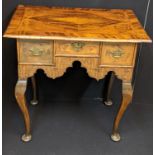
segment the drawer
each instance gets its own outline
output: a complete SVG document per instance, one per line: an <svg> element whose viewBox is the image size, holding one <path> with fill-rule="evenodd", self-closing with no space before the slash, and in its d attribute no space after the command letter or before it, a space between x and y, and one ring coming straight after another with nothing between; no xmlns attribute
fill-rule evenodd
<svg viewBox="0 0 155 155"><path fill-rule="evenodd" d="M18 57L19 63L24 64L36 64L40 65L41 64L48 65L52 65L54 61L52 60L54 59L53 52L53 41L31 40L18 40L17 44L18 50Z"/></svg>
<svg viewBox="0 0 155 155"><path fill-rule="evenodd" d="M130 43L103 43L101 53L101 67L103 64L103 66L107 65L112 66L134 66L135 57L136 53L136 44Z"/></svg>
<svg viewBox="0 0 155 155"><path fill-rule="evenodd" d="M99 51L100 47L98 46L101 45L97 42L89 42L73 41L55 41L55 52L56 56L69 56L86 57L99 57Z"/></svg>

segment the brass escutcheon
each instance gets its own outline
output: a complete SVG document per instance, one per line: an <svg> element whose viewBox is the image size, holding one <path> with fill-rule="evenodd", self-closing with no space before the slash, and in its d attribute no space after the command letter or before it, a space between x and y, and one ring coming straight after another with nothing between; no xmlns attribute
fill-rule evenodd
<svg viewBox="0 0 155 155"><path fill-rule="evenodd" d="M42 49L36 48L32 48L31 50L30 48L31 55L34 56L38 56L42 55L43 51Z"/></svg>
<svg viewBox="0 0 155 155"><path fill-rule="evenodd" d="M119 50L111 51L106 52L114 58L120 58L124 53L122 50L118 49Z"/></svg>
<svg viewBox="0 0 155 155"><path fill-rule="evenodd" d="M74 42L72 43L71 44L71 45L74 50L78 51L84 47L85 45L85 43L83 42Z"/></svg>

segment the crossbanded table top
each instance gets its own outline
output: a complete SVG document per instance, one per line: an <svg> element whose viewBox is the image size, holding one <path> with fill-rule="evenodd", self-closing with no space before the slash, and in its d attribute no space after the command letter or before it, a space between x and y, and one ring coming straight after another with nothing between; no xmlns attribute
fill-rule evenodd
<svg viewBox="0 0 155 155"><path fill-rule="evenodd" d="M68 40L91 41L114 42L131 42L135 43L144 42L151 42L151 40L143 28L132 10L124 9L106 9L84 8L71 8L57 7L35 6L29 6L19 5L16 9L9 24L4 34L4 37L13 38L36 39L41 39Z"/></svg>

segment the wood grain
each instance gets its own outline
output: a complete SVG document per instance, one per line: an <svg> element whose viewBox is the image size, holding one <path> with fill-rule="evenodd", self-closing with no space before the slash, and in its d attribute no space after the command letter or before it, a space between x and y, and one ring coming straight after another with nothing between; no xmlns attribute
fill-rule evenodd
<svg viewBox="0 0 155 155"><path fill-rule="evenodd" d="M30 134L30 118L26 102L25 93L27 84L27 80L18 80L15 88L15 96L18 104L21 110L24 117L25 125L25 130L26 128L25 134L28 135Z"/></svg>
<svg viewBox="0 0 155 155"><path fill-rule="evenodd" d="M112 134L115 135L119 134L119 131L118 130L120 122L126 110L132 99L133 90L132 87L131 83L124 83L123 81L122 87L123 87L122 89L123 93L122 91L123 95L122 102L119 109L114 122Z"/></svg>
<svg viewBox="0 0 155 155"><path fill-rule="evenodd" d="M137 48L136 44L128 43L103 43L101 50L101 57L100 55L101 60L100 64L102 65L99 65L103 67L106 66L129 66L133 67L135 62L135 57L137 49Z"/></svg>
<svg viewBox="0 0 155 155"><path fill-rule="evenodd" d="M67 68L70 67L72 67L72 61L69 61L71 62L67 64L63 67L57 68L53 66L37 65L18 65L18 74L19 78L25 78L32 77L37 71L39 69L43 70L45 74L49 77L54 79L61 76L65 73ZM86 69L89 76L96 79L97 80L103 79L108 72L111 71L115 72L115 73L117 77L125 82L131 82L133 73L133 68L113 67L96 68L92 68L88 66L88 62L87 64L85 63L86 64L81 64L81 68L82 67ZM67 66L68 64L68 67L65 67Z"/></svg>
<svg viewBox="0 0 155 155"><path fill-rule="evenodd" d="M151 40L143 28L132 10L118 9L99 9L77 8L50 7L36 6L21 6L20 4L17 8L7 29L3 37L15 38L34 39L43 39L66 40L76 40L93 41L116 42L151 42Z"/></svg>
<svg viewBox="0 0 155 155"><path fill-rule="evenodd" d="M54 48L53 41L39 40L34 40L18 39L17 41L18 55L18 59L20 64L36 64L53 65L54 63Z"/></svg>
<svg viewBox="0 0 155 155"><path fill-rule="evenodd" d="M100 45L100 43L96 42L85 42L69 41L55 41L54 45L55 49L54 48L55 52L55 56L68 56L73 57L71 56L84 57L99 57ZM76 45L74 48L74 44L79 44L77 43L82 44L81 48L77 48L76 50Z"/></svg>
<svg viewBox="0 0 155 155"><path fill-rule="evenodd" d="M136 49L136 45L132 43L105 43L101 46L98 42L86 42L86 45L85 50L75 51L71 48L71 43L73 42L63 41L54 41L54 49L51 45L52 41L47 41L33 40L24 40L18 39L19 45L18 44L19 60L19 68L18 72L19 78L27 78L33 76L35 72L39 69L43 69L47 75L48 76L52 78L54 78L62 76L65 72L68 67L72 67L73 62L77 61L81 62L81 67L82 67L86 68L89 75L89 76L94 78L98 80L103 78L109 71L114 71L119 79L121 79L129 83L132 79L133 70L135 61ZM43 43L43 48L46 47L54 51L45 57L49 61L45 64L44 56L37 57L37 61L32 61L35 60L33 57L24 56L25 62L20 59L22 53L23 55L24 48L26 45L26 49L32 48L34 46L41 48ZM107 49L108 50L116 51L118 48L122 50L123 50L124 54L120 57L118 58L114 58L106 54ZM90 47L94 47L92 51L91 52ZM54 62L52 66L51 64L51 60L53 60L52 62ZM21 45L22 48L20 48Z"/></svg>

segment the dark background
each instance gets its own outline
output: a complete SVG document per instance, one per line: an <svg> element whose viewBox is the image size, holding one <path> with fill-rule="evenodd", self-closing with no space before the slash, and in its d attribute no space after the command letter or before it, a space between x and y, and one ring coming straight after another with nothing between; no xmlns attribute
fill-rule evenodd
<svg viewBox="0 0 155 155"><path fill-rule="evenodd" d="M39 100L40 104L35 109L30 107L30 114L33 115L33 110L36 110L35 115L40 115L33 118L34 122L38 123L40 118L40 124L50 124L52 129L52 123L48 123L52 120L53 114L49 109L62 109L61 113L58 112L57 116L65 114L68 118L65 122L71 121L71 124L64 124L65 121L58 125L62 129L66 126L72 126L75 131L74 121L69 119L69 114L64 112L67 108L71 107L70 112L72 112L73 119L76 114L78 115L79 111L76 111L77 106L80 110L79 101L83 107L87 107L90 111L95 110L101 120L98 124L99 124L103 121L107 126L107 133L103 133L104 129L100 136L101 128L98 132L98 128L96 126L96 134L99 138L103 139L105 135L110 133L111 125L108 120L104 120L105 115L112 119L116 112L115 113L114 107L118 105L121 99L121 81L116 79L114 84L113 97L116 103L112 109L106 109L101 101L103 92L103 88L105 80L103 79L98 82L88 77L85 69L81 68L75 66L67 71L63 77L53 80L46 77L41 70L36 74L39 90ZM153 103L152 90L153 77L152 73L153 63L152 65L153 59L152 44L142 44L141 48L139 48L138 61L137 68L135 72L135 78L133 82L135 87L134 92L133 103L128 113L128 117L124 119L124 124L123 128L127 129L127 134L125 131L126 139L122 139L122 147L129 143L131 148L129 150L135 151L135 148L140 147L143 151L136 154L137 155L144 153L148 155L152 153L152 103ZM3 68L3 110L3 151L4 155L18 155L22 151L24 152L25 147L18 138L19 132L23 130L22 118L14 97L14 89L17 79L16 41L12 39L3 39L3 60L2 64ZM153 18L152 11L153 1L151 0L150 7L146 16L146 12L149 0L73 0L3 0L3 33L6 28L14 10L17 5L20 4L46 5L51 6L82 7L109 8L128 8L134 10L143 26L146 19L146 30L152 39L153 29ZM94 137L94 144L90 143L92 139L82 143L86 147L80 147L72 146L76 140L81 143L83 136L92 137L92 133L86 134L81 127L79 127L81 139L68 137L70 141L70 148L64 147L61 151L56 147L52 154L50 151L50 147L46 143L41 144L30 142L26 147L26 149L29 145L28 153L33 155L37 154L33 148L39 147L42 145L46 144L46 148L45 155L62 155L66 154L79 155L87 154L94 155L101 155L105 152L104 148L112 147L116 148L116 144L108 145L106 146L98 145L98 141L97 137ZM49 125L46 129L41 125L39 130L46 133L41 139L47 140L48 139L52 145L61 141L59 145L63 144L65 137L63 139L63 130L73 132L68 129L61 130L61 135L57 130L55 134L59 136L54 139L52 135L53 142L50 138ZM31 84L29 80L27 95L28 101L31 99ZM130 152L119 153L120 149L118 152L119 155L134 154ZM36 142L39 136L35 130L34 137ZM102 143L110 143L108 138L104 141L98 140ZM78 120L82 122L83 118L81 112ZM22 149L16 150L15 149L18 145ZM141 128L141 130L136 132L136 128ZM92 147L92 145L97 147L91 151ZM55 118L54 122L58 122L59 119ZM110 152L106 155L111 155L115 153ZM139 141L146 141L142 145ZM139 116L138 121L134 118ZM38 153L43 154L40 149ZM84 111L85 115L89 111ZM41 114L39 113L45 112L43 116ZM132 132L128 133L131 129L133 128ZM139 139L136 134L140 134ZM89 116L87 121L90 122ZM33 125L37 128L40 126ZM47 119L47 115L51 115ZM130 121L129 125L126 121ZM78 126L82 126L80 122ZM146 125L148 129L144 129ZM68 136L72 136L71 132ZM102 110L104 115L102 117ZM37 117L37 122L35 119ZM140 124L136 126L135 124ZM108 150L113 150L109 148ZM33 150L32 154L31 148Z"/></svg>

